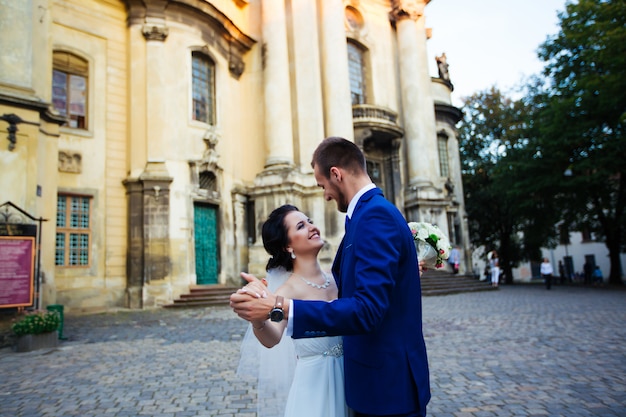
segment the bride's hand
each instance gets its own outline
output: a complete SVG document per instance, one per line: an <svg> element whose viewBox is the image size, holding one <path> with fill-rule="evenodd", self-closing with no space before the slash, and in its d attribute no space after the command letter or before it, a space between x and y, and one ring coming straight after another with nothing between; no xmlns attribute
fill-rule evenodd
<svg viewBox="0 0 626 417"><path fill-rule="evenodd" d="M259 298L267 298L267 281L264 279L260 280L253 275L242 272L241 276L249 283L237 291L238 294L247 294L252 297Z"/></svg>
<svg viewBox="0 0 626 417"><path fill-rule="evenodd" d="M245 273L240 274L249 283L230 296L230 305L234 312L240 317L248 321L260 322L266 320L270 311L275 304L276 297L266 288L263 282L252 275Z"/></svg>

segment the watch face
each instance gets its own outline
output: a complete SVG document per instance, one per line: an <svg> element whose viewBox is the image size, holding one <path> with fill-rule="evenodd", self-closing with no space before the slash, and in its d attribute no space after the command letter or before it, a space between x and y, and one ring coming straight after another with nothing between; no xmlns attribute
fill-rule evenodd
<svg viewBox="0 0 626 417"><path fill-rule="evenodd" d="M279 308L275 308L271 310L270 315L270 320L274 322L279 322L283 320L284 316L283 310Z"/></svg>

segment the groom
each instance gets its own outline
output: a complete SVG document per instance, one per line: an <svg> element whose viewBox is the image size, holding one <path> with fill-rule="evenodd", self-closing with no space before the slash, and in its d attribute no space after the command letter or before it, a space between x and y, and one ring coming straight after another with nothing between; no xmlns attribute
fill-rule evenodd
<svg viewBox="0 0 626 417"><path fill-rule="evenodd" d="M346 232L336 255L332 269L339 291L339 299L329 303L324 301L285 300L277 306L275 297L272 293L265 298L250 298L247 294L237 293L231 295L231 306L238 315L247 320L264 321L272 310L272 320L288 319L288 330L293 338L343 335L346 402L357 416L387 416L424 417L430 396L428 364L422 329L421 290L415 246L406 221L398 209L385 199L380 189L376 188L367 174L364 155L354 143L342 138L332 137L323 140L314 153L312 163L317 184L323 189L326 201L335 200L339 211L347 213ZM243 277L251 283L257 278L242 272Z"/></svg>

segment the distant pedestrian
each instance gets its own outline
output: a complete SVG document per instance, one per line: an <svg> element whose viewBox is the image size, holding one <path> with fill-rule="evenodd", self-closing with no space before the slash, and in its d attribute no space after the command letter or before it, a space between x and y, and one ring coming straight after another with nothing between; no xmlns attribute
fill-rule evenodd
<svg viewBox="0 0 626 417"><path fill-rule="evenodd" d="M549 258L544 258L541 267L540 271L543 278L545 282L546 288L546 289L550 290L552 282L553 268L551 264L548 259Z"/></svg>
<svg viewBox="0 0 626 417"><path fill-rule="evenodd" d="M491 274L491 282L493 287L498 287L499 283L500 269L499 264L499 260L497 252L495 251L490 252L489 259L489 263Z"/></svg>
<svg viewBox="0 0 626 417"><path fill-rule="evenodd" d="M459 272L460 258L460 252L458 248L458 246L454 246L450 252L449 256L448 261L452 269L454 274L456 274Z"/></svg>

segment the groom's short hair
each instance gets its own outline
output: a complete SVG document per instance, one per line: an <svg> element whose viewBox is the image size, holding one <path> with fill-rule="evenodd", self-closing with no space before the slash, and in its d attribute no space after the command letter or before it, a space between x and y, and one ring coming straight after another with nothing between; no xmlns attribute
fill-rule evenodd
<svg viewBox="0 0 626 417"><path fill-rule="evenodd" d="M318 165L318 171L328 179L330 176L330 168L334 166L349 171L355 175L366 174L366 163L364 154L356 144L344 138L338 137L328 137L321 142L316 149L313 154L311 165L314 169Z"/></svg>

